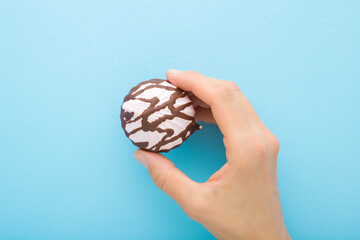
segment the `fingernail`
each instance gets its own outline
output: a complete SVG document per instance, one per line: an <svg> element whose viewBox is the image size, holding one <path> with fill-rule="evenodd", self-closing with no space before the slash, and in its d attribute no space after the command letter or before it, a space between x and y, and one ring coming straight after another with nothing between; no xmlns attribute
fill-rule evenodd
<svg viewBox="0 0 360 240"><path fill-rule="evenodd" d="M146 168L148 167L148 163L146 159L144 157L138 149L136 152L135 150L134 156L136 160Z"/></svg>
<svg viewBox="0 0 360 240"><path fill-rule="evenodd" d="M174 69L168 69L167 72L169 74L176 74L182 72L180 70Z"/></svg>

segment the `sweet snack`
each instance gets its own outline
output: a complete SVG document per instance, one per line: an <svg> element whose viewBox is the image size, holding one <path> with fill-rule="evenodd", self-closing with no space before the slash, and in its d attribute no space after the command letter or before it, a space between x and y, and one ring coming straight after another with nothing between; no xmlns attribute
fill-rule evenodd
<svg viewBox="0 0 360 240"><path fill-rule="evenodd" d="M140 83L131 89L129 93L124 97L120 115L122 127L127 137L138 147L144 150L155 152L167 152L179 146L194 132L203 127L195 122L195 111L191 100L185 91L178 88L166 80L158 79L152 79Z"/></svg>

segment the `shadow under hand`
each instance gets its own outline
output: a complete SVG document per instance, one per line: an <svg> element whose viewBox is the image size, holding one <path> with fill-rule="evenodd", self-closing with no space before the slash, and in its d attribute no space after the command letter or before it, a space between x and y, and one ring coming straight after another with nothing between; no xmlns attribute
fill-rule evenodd
<svg viewBox="0 0 360 240"><path fill-rule="evenodd" d="M168 158L181 170L193 180L199 182L205 182L209 177L223 166L226 162L225 149L223 142L223 137L217 126L214 124L209 124L201 122L203 129L196 132L192 135L179 147L163 155Z"/></svg>

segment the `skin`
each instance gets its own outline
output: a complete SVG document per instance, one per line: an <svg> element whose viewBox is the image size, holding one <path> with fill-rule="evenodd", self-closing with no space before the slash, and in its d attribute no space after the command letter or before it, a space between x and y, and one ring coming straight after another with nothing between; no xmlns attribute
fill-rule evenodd
<svg viewBox="0 0 360 240"><path fill-rule="evenodd" d="M170 69L167 73L167 79L176 86L188 92L192 99L196 110L196 121L203 121L210 123L217 124L223 135L223 142L225 146L227 162L204 183L195 182L189 178L182 172L168 159L162 155L141 150L137 150L134 155L139 162L146 167L155 184L178 203L188 216L201 224L218 239L291 239L285 226L281 206L277 180L277 159L279 148L279 141L262 122L248 100L234 82L211 78L194 71L181 71Z"/></svg>

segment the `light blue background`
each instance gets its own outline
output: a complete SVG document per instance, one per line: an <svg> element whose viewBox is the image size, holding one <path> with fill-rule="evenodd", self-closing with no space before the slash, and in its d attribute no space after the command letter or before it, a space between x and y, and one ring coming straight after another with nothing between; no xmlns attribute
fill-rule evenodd
<svg viewBox="0 0 360 240"><path fill-rule="evenodd" d="M360 1L325 0L311 1L183 1L73 1L3 1L0 7L0 239L214 239L201 225L189 219L171 199L155 187L145 169L133 159L134 147L125 136L120 126L119 111L122 99L131 87L141 81L153 78L164 78L166 69L196 70L209 76L236 81L253 104L261 118L280 140L281 146L278 164L278 173L282 204L287 228L294 239L360 239L360 159L359 155L360 121ZM221 135L215 127L206 125L204 130L197 132L182 146L166 155L183 171L197 181L204 181L225 162Z"/></svg>

